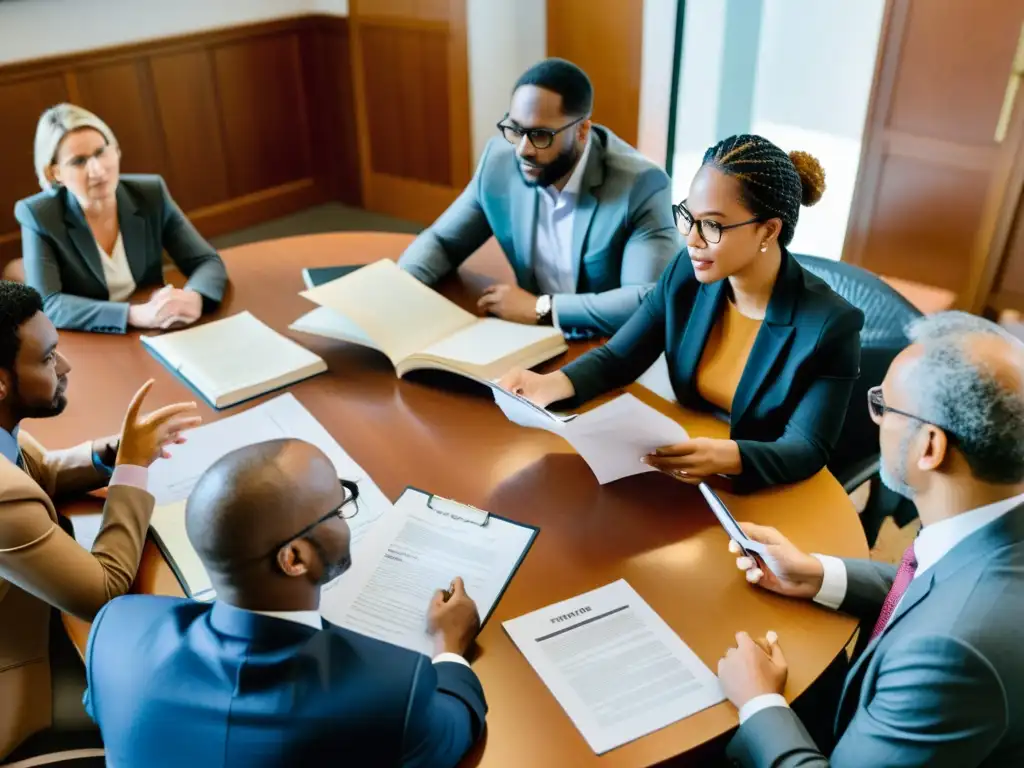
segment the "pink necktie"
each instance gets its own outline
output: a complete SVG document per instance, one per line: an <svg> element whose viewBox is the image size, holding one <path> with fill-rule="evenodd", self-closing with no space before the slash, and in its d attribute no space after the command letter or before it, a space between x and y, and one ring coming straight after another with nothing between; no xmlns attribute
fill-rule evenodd
<svg viewBox="0 0 1024 768"><path fill-rule="evenodd" d="M916 556L913 542L905 551L892 586L884 601L880 614L871 634L869 641L878 636L885 628L914 577L917 566Z"/></svg>

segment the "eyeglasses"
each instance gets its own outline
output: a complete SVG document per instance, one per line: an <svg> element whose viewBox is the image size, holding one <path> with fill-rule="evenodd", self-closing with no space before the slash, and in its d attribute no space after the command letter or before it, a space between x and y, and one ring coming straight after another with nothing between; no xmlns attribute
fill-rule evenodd
<svg viewBox="0 0 1024 768"><path fill-rule="evenodd" d="M357 500L359 496L359 489L357 483L348 480L338 479L343 490L345 497L339 506L333 509L314 522L308 525L295 534L277 544L264 555L253 560L276 557L279 550L294 541L306 536L316 528L322 524L333 518L348 520L358 515L359 508ZM351 503L350 513L346 513L346 507Z"/></svg>
<svg viewBox="0 0 1024 768"><path fill-rule="evenodd" d="M508 142L514 145L519 145L524 134L535 149L545 149L551 146L556 135L581 122L588 119L589 115L584 115L557 129L539 128L526 128L504 122L509 118L507 113L496 126Z"/></svg>
<svg viewBox="0 0 1024 768"><path fill-rule="evenodd" d="M699 236L708 244L716 244L720 242L724 231L741 227L754 223L758 223L762 220L756 217L740 223L728 225L723 225L707 219L695 220L693 216L685 206L685 201L672 206L676 227L685 236L689 235L695 223L696 224Z"/></svg>
<svg viewBox="0 0 1024 768"><path fill-rule="evenodd" d="M949 438L956 439L956 434L944 426L911 413L888 406L885 402L881 386L874 386L867 391L867 397L870 417L877 424L881 424L883 418L886 413L894 413L919 422L937 427L945 432Z"/></svg>

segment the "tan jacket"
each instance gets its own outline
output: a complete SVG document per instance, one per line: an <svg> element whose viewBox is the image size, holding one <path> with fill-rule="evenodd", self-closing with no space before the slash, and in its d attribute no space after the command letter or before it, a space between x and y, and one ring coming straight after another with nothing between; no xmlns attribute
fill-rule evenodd
<svg viewBox="0 0 1024 768"><path fill-rule="evenodd" d="M51 606L89 621L108 600L128 592L136 574L154 504L153 496L140 489L121 485L109 488L102 526L90 554L59 527L52 497L95 490L106 482L93 465L90 443L66 450L48 452L22 429L18 437L25 467L24 471L0 456L0 761L30 735L51 723L51 693L48 634Z"/></svg>

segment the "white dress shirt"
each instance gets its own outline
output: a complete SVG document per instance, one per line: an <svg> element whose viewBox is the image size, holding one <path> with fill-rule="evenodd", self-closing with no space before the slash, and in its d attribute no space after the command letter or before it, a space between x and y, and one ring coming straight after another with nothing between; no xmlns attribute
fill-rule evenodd
<svg viewBox="0 0 1024 768"><path fill-rule="evenodd" d="M573 245L573 230L574 216L586 167L592 140L589 134L586 145L562 191L553 186L539 188L538 211L535 239L534 271L541 294L555 296L560 293L576 293ZM553 315L557 313L557 298L553 302Z"/></svg>
<svg viewBox="0 0 1024 768"><path fill-rule="evenodd" d="M1024 493L923 527L913 545L918 565L913 578L916 579L926 572L958 544L980 529L996 520L1024 503ZM836 557L814 554L823 565L823 582L813 601L830 608L838 609L845 598L847 589L847 574L844 562ZM741 725L760 710L773 706L789 706L784 698L777 694L766 694L751 699L740 709L739 718ZM898 603L893 615L899 607Z"/></svg>
<svg viewBox="0 0 1024 768"><path fill-rule="evenodd" d="M270 617L293 622L307 626L320 631L323 627L322 618L318 611L311 610L303 611L252 611L258 614ZM460 655L448 652L444 652L433 657L432 663L451 662L458 663L468 667L469 663Z"/></svg>
<svg viewBox="0 0 1024 768"><path fill-rule="evenodd" d="M136 284L129 265L121 233L119 233L111 253L107 254L97 241L96 245L101 257L101 262L109 296L109 300L113 302L124 302L136 291Z"/></svg>

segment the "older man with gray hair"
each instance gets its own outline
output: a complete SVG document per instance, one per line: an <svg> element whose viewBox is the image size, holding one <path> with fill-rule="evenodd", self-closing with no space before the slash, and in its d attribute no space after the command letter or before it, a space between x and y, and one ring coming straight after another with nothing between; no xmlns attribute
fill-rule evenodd
<svg viewBox="0 0 1024 768"><path fill-rule="evenodd" d="M743 632L718 666L723 690L739 710L740 730L727 749L732 760L744 766L1024 766L1024 372L1024 345L991 322L964 313L950 312L923 318L907 329L912 344L895 359L882 385L869 392L869 407L880 428L882 479L889 487L915 501L924 528L897 566L804 554L774 529L744 523L748 536L767 545L765 563L740 556L737 563L752 584L792 598L804 598L852 614L863 622L858 649L838 702L835 723L836 747L826 759L783 696L788 670L777 636L758 644Z"/></svg>

